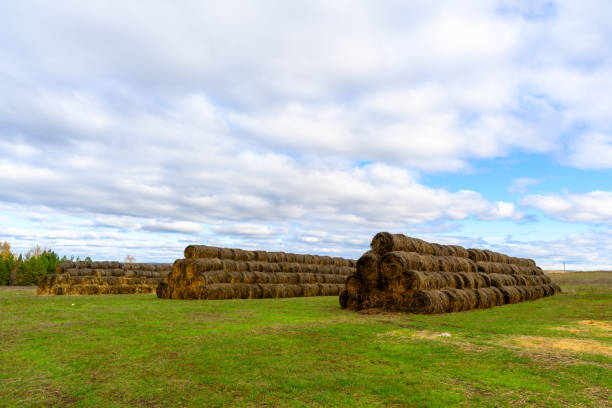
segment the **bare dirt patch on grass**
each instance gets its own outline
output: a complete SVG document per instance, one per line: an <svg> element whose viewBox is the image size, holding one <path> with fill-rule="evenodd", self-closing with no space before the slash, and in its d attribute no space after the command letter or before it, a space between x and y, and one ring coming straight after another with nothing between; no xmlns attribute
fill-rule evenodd
<svg viewBox="0 0 612 408"><path fill-rule="evenodd" d="M581 320L583 321L578 321L576 325L569 327L565 326L561 327L553 327L549 330L561 331L573 333L580 335L587 335L593 337L612 337L612 324L604 321L590 320Z"/></svg>
<svg viewBox="0 0 612 408"><path fill-rule="evenodd" d="M451 345L457 347L466 352L479 352L491 350L494 347L481 344L474 344L464 340L460 337L448 332L440 332L428 330L418 330L407 328L403 329L399 329L377 334L377 340L381 342L400 343L411 343L422 340L428 340L440 342L442 344Z"/></svg>
<svg viewBox="0 0 612 408"><path fill-rule="evenodd" d="M595 340L587 339L555 338L549 337L527 336L512 336L511 341L524 349L546 350L560 352L585 353L602 355L608 357L612 357L612 346Z"/></svg>
<svg viewBox="0 0 612 408"><path fill-rule="evenodd" d="M612 324L608 322L603 321L589 320L584 320L577 322L581 325L586 326L596 327L595 328L606 331L612 331Z"/></svg>
<svg viewBox="0 0 612 408"><path fill-rule="evenodd" d="M397 329L377 334L377 338L381 338L382 339L386 338L398 340L411 340L416 339L439 340L449 340L452 336L449 332L437 332L426 330L420 330L416 331L411 329Z"/></svg>

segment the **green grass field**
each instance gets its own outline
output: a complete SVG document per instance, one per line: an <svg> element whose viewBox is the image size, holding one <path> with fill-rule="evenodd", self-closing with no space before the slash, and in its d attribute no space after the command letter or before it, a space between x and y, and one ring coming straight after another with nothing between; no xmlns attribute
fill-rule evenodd
<svg viewBox="0 0 612 408"><path fill-rule="evenodd" d="M197 406L365 406L560 406L612 406L612 273L554 274L564 293L554 297L490 309L444 315L362 314L341 310L336 297L207 301L161 300L152 295L36 297L33 289L0 289L0 406L16 407L43 406L108 407L131 406L158 407Z"/></svg>

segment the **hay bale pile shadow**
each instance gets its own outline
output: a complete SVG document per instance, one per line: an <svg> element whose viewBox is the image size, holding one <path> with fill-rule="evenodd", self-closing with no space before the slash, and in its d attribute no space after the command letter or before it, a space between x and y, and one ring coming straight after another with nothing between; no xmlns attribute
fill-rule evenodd
<svg viewBox="0 0 612 408"><path fill-rule="evenodd" d="M109 261L90 262L86 261L68 261L59 264L56 269L56 273L43 276L40 281L37 291L37 295L91 295L114 294L139 294L154 293L159 283L165 281L172 268L172 264L152 263L124 263Z"/></svg>
<svg viewBox="0 0 612 408"><path fill-rule="evenodd" d="M338 296L344 288L347 277L355 274L357 261L335 257L298 254L223 248L201 245L187 246L184 253L185 258L176 260L166 282L160 282L157 288L157 297L169 299L231 299L240 298L244 299L322 296Z"/></svg>
<svg viewBox="0 0 612 408"><path fill-rule="evenodd" d="M341 306L352 310L377 309L427 314L455 312L480 308L486 308L536 299L557 294L561 290L536 264L532 259L518 258L487 250L464 248L460 246L431 243L404 235L381 232L374 236L370 248L357 262L356 273L347 278L345 289L339 296Z"/></svg>

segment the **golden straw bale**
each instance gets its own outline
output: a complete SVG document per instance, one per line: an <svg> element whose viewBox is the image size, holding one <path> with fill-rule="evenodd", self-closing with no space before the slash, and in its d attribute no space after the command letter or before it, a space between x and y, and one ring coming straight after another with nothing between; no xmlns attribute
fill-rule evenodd
<svg viewBox="0 0 612 408"><path fill-rule="evenodd" d="M65 272L65 270L70 269L76 268L75 262L71 261L66 261L59 263L56 267L56 273L60 274Z"/></svg>
<svg viewBox="0 0 612 408"><path fill-rule="evenodd" d="M166 299L169 297L168 292L168 283L164 281L160 281L156 289L156 294L158 298L162 299Z"/></svg>
<svg viewBox="0 0 612 408"><path fill-rule="evenodd" d="M454 258L453 257L445 256L439 256L438 259L439 264L438 268L440 271L449 272L456 272L457 268L454 262Z"/></svg>
<svg viewBox="0 0 612 408"><path fill-rule="evenodd" d="M312 296L319 296L321 291L321 289L318 284L305 284L301 285L303 292L303 296L307 297Z"/></svg>
<svg viewBox="0 0 612 408"><path fill-rule="evenodd" d="M232 255L231 259L238 261L248 261L249 259L247 253L248 252L241 249L231 249Z"/></svg>
<svg viewBox="0 0 612 408"><path fill-rule="evenodd" d="M441 312L457 312L467 310L467 300L464 294L464 290L460 289L455 289L447 288L440 291L445 294L448 300L448 305L446 310L442 310Z"/></svg>
<svg viewBox="0 0 612 408"><path fill-rule="evenodd" d="M447 274L435 272L404 271L390 283L390 291L397 293L408 293L412 291L419 290L441 289L442 288L448 287Z"/></svg>
<svg viewBox="0 0 612 408"><path fill-rule="evenodd" d="M307 264L314 264L315 262L315 256L313 255L304 255L306 265Z"/></svg>
<svg viewBox="0 0 612 408"><path fill-rule="evenodd" d="M540 278L539 276L541 284L550 284L551 282L551 278L549 276L545 275L541 275Z"/></svg>
<svg viewBox="0 0 612 408"><path fill-rule="evenodd" d="M184 253L184 257L188 259L191 258L219 258L219 248L210 246L202 245L190 245L185 248Z"/></svg>
<svg viewBox="0 0 612 408"><path fill-rule="evenodd" d="M338 296L343 289L342 285L327 283L319 283L320 289L320 295L323 296Z"/></svg>
<svg viewBox="0 0 612 408"><path fill-rule="evenodd" d="M448 245L445 247L453 249L454 254L452 255L458 257L463 258L469 258L469 254L467 249L461 246L457 245Z"/></svg>
<svg viewBox="0 0 612 408"><path fill-rule="evenodd" d="M192 259L187 259L180 262L176 261L173 267L173 272L175 269L183 271L188 276L192 277L207 271L224 269L225 263L234 261L221 260L217 258L196 258Z"/></svg>
<svg viewBox="0 0 612 408"><path fill-rule="evenodd" d="M319 256L319 264L324 265L333 265L333 259L329 256Z"/></svg>
<svg viewBox="0 0 612 408"><path fill-rule="evenodd" d="M468 248L467 250L469 259L476 263L478 262L482 262L484 260L483 257L482 257L479 249L472 248Z"/></svg>
<svg viewBox="0 0 612 408"><path fill-rule="evenodd" d="M449 310L449 299L446 292L437 290L421 290L416 292L415 292L408 307L408 311L419 314L428 314L445 312Z"/></svg>
<svg viewBox="0 0 612 408"><path fill-rule="evenodd" d="M268 253L265 251L257 250L252 252L254 252L254 261L264 262L268 262L269 260Z"/></svg>
<svg viewBox="0 0 612 408"><path fill-rule="evenodd" d="M345 290L339 295L339 300L341 307L347 309L356 311L360 310L360 303L358 297L359 296L354 296L349 294L347 290Z"/></svg>
<svg viewBox="0 0 612 408"><path fill-rule="evenodd" d="M220 259L229 260L233 260L234 258L234 253L232 249L230 248L219 248L218 257Z"/></svg>
<svg viewBox="0 0 612 408"><path fill-rule="evenodd" d="M520 292L516 286L504 286L500 288L499 288L503 295L505 304L514 304L520 302L522 297Z"/></svg>
<svg viewBox="0 0 612 408"><path fill-rule="evenodd" d="M465 288L474 289L476 285L474 277L471 273L460 272L456 274L458 275L462 278L463 282L463 288Z"/></svg>
<svg viewBox="0 0 612 408"><path fill-rule="evenodd" d="M433 255L438 256L447 256L448 254L446 247L440 244L436 243L431 243L430 246L432 247L433 251Z"/></svg>
<svg viewBox="0 0 612 408"><path fill-rule="evenodd" d="M417 252L421 252L420 242L414 239L405 236L401 234L391 234L387 232L380 232L374 236L371 245L372 250L380 255L383 255L388 252L394 251Z"/></svg>
<svg viewBox="0 0 612 408"><path fill-rule="evenodd" d="M341 308L346 309L348 306L349 301L350 297L348 292L347 290L343 290L339 296L339 303L341 307Z"/></svg>
<svg viewBox="0 0 612 408"><path fill-rule="evenodd" d="M361 279L356 275L350 275L346 280L346 285L345 283L346 291L352 296L358 296L362 290L363 289Z"/></svg>
<svg viewBox="0 0 612 408"><path fill-rule="evenodd" d="M361 256L357 262L356 273L362 280L375 281L379 280L379 257L376 252L372 251L368 251Z"/></svg>

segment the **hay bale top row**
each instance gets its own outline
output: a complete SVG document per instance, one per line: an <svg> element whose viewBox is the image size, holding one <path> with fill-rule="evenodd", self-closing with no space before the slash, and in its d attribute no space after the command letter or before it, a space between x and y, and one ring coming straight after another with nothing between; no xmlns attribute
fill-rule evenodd
<svg viewBox="0 0 612 408"><path fill-rule="evenodd" d="M210 258L177 259L174 264L174 269L183 268L190 271L191 274L200 274L205 272L222 270L227 271L243 271L258 272L281 273L303 273L326 274L343 275L347 276L356 272L354 267L332 265L300 263L294 262L272 262L250 261L236 261L228 259Z"/></svg>
<svg viewBox="0 0 612 408"><path fill-rule="evenodd" d="M355 260L336 257L289 253L281 252L272 252L257 250L253 251L233 248L225 248L203 245L190 245L185 248L184 255L186 259L203 258L216 258L225 260L244 261L253 261L277 263L292 263L322 265L331 265L345 267L355 267L356 263Z"/></svg>
<svg viewBox="0 0 612 408"><path fill-rule="evenodd" d="M393 234L386 232L380 232L373 237L371 244L372 250L381 256L389 252L395 251L412 252L428 255L466 258L476 262L490 262L515 265L527 267L536 267L535 261L531 259L513 257L500 253L488 250L469 248L467 249L457 245L444 245L436 243L432 243L416 238L406 236L402 234Z"/></svg>
<svg viewBox="0 0 612 408"><path fill-rule="evenodd" d="M124 263L113 261L66 261L59 264L56 268L56 273L65 273L69 270L76 269L116 269L131 270L150 271L169 272L172 268L172 264L168 263Z"/></svg>

